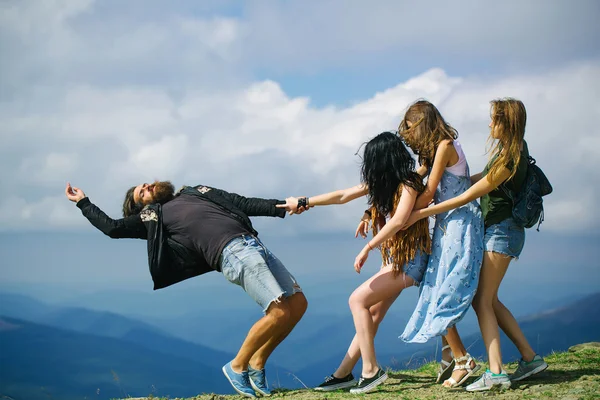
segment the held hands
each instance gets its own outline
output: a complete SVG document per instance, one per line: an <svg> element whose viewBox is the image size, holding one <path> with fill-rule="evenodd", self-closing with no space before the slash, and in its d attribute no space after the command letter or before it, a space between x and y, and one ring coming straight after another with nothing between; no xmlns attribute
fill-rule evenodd
<svg viewBox="0 0 600 400"><path fill-rule="evenodd" d="M286 200L286 204L279 204L275 206L278 208L283 208L287 211L289 215L300 214L312 207L311 205L303 206L298 204L304 202L299 199L306 199L303 197L289 197L284 200Z"/></svg>
<svg viewBox="0 0 600 400"><path fill-rule="evenodd" d="M80 189L75 187L72 187L69 182L67 183L65 191L66 197L71 201L76 203L86 197L85 193Z"/></svg>

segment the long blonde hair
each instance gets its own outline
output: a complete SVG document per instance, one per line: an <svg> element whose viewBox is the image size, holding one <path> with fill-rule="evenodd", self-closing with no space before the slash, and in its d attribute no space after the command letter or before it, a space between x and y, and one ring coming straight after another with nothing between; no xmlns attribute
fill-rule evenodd
<svg viewBox="0 0 600 400"><path fill-rule="evenodd" d="M490 156L490 160L497 157L488 172L487 176L489 182L493 182L501 172L502 168L506 168L513 162L508 180L512 178L515 174L521 158L521 148L524 138L527 116L524 104L519 100L512 98L493 99L490 103L491 107L492 130L488 139L491 143ZM493 137L495 131L497 133L495 138Z"/></svg>
<svg viewBox="0 0 600 400"><path fill-rule="evenodd" d="M433 166L433 162L437 148L442 140L455 140L459 137L456 129L446 122L437 108L431 102L424 100L419 100L408 107L403 119L398 128L399 134L418 156L420 164L429 168ZM412 125L408 127L410 121Z"/></svg>
<svg viewBox="0 0 600 400"><path fill-rule="evenodd" d="M413 259L419 251L431 253L431 238L429 232L429 225L428 218L420 220L405 230L400 230L391 238L382 243L380 247L382 258L386 264L391 262L394 275L396 276L402 272L403 266ZM376 236L382 223L386 216L377 210L377 207L371 207L371 213L372 235ZM394 217L404 185L400 185L394 197L394 207L389 216Z"/></svg>

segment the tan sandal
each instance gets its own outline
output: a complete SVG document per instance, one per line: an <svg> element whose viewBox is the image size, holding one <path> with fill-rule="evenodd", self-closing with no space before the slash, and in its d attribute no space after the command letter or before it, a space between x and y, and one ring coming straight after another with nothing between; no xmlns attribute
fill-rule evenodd
<svg viewBox="0 0 600 400"><path fill-rule="evenodd" d="M442 382L446 380L450 377L455 366L455 361L454 357L451 361L447 361L442 358L440 362L436 380L436 384ZM442 357L444 351L451 347L447 345L442 347Z"/></svg>
<svg viewBox="0 0 600 400"><path fill-rule="evenodd" d="M480 365L475 364L475 367L471 368L470 365L474 361L470 354L468 353L464 356L453 360L455 364L453 371L460 370L465 370L468 372L458 382L452 377L451 377L444 381L444 387L450 388L454 388L460 386L470 377L475 373L481 369ZM450 385L449 386L445 385L447 381ZM465 364L459 364L464 363Z"/></svg>

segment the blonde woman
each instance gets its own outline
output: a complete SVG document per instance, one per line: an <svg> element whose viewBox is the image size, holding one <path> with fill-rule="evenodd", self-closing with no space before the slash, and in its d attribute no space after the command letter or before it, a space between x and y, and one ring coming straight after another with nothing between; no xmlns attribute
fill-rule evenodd
<svg viewBox="0 0 600 400"><path fill-rule="evenodd" d="M516 224L512 217L512 202L505 192L506 189L516 192L520 191L525 179L528 165L528 149L524 138L526 122L526 109L521 101L511 98L491 101L490 138L494 144L490 160L482 172L471 177L473 186L460 195L430 207L414 211L405 227L423 218L449 211L480 198L485 227L484 244L485 251L477 293L473 302L486 348L490 367L476 382L466 387L467 391L484 391L492 389L505 389L510 387L511 381L519 381L547 369L547 364L531 347L510 311L498 300L498 289L511 261L519 257L525 242L524 228ZM500 345L499 326L503 330L520 351L522 358L515 373L509 377L503 368Z"/></svg>

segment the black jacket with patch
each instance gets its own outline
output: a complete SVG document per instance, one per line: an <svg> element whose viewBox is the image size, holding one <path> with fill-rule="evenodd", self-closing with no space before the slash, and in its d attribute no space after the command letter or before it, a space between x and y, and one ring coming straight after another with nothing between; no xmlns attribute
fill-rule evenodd
<svg viewBox="0 0 600 400"><path fill-rule="evenodd" d="M139 214L116 220L109 217L86 197L76 204L90 223L105 234L112 238L135 238L147 240L148 261L150 273L154 283L154 290L160 289L189 278L203 274L214 270L201 254L186 247L172 239L162 223L162 209L160 204L147 205ZM191 195L210 201L222 208L239 221L254 235L259 235L253 227L249 217L258 216L285 217L285 209L274 207L278 204L285 204L285 201L274 199L250 198L211 187L199 185L194 187L186 186L177 193Z"/></svg>

